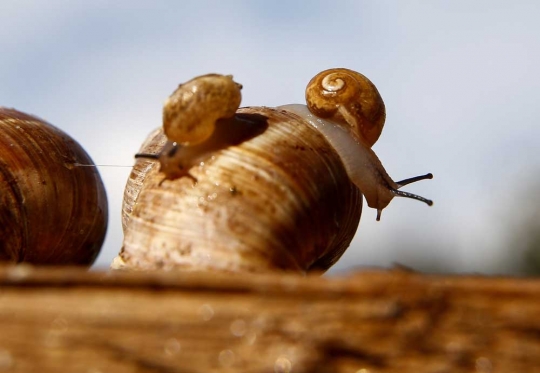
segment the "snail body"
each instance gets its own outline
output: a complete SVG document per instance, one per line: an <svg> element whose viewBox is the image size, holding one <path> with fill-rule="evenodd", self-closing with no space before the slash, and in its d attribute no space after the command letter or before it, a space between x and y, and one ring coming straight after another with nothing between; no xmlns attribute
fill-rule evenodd
<svg viewBox="0 0 540 373"><path fill-rule="evenodd" d="M202 142L186 146L167 138L161 131L154 132L136 156L138 160L126 188L123 217L125 236L123 248L114 266L141 269L171 268L216 269L239 271L293 270L302 272L327 269L341 256L355 234L361 213L361 194L365 195L368 205L378 210L377 219L394 196L414 198L431 205L431 200L397 190L403 186L416 181L431 178L431 174L395 182L390 178L371 147L378 138L385 122L384 104L374 85L363 75L347 69L325 70L311 80L306 90L306 105L286 105L275 108L253 107L238 109L233 117L220 115L212 133ZM164 127L170 122L172 116L165 114ZM219 117L214 113L209 113L208 117ZM213 79L220 79L218 75L212 74ZM206 116L203 110L196 115Z"/></svg>
<svg viewBox="0 0 540 373"><path fill-rule="evenodd" d="M59 129L37 118L12 109L0 108L0 261L13 263L26 262L34 264L68 265L88 265L92 264L100 250L107 229L107 200L104 187L98 172L94 167L77 167L77 164L92 164L92 160L80 145Z"/></svg>
<svg viewBox="0 0 540 373"><path fill-rule="evenodd" d="M291 104L278 107L284 110L298 115L311 125L320 130L338 153L352 182L359 188L366 199L369 207L377 209L377 220L379 220L382 211L396 195L416 199L431 205L432 201L416 195L400 191L401 187L415 181L432 178L431 173L412 180L408 179L397 183L393 181L384 168L378 157L367 144L358 140L339 124L331 120L325 120L316 116L304 105Z"/></svg>

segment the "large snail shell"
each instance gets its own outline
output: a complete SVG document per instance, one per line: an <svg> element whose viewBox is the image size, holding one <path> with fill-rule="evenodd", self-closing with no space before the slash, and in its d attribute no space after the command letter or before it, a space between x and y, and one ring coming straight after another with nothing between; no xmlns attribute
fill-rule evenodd
<svg viewBox="0 0 540 373"><path fill-rule="evenodd" d="M281 110L261 107L238 109L239 116L264 118L267 126L263 134L216 152L199 166L192 167L190 173L197 181L185 177L166 181L157 161L138 159L125 190L123 217L125 238L123 248L113 267L121 265L134 269L174 269L250 271L292 270L301 272L327 269L337 260L348 246L356 231L361 213L362 195L349 178L339 157L323 136L314 128L295 115ZM141 153L159 153L166 141L162 131L155 131L141 149Z"/></svg>
<svg viewBox="0 0 540 373"><path fill-rule="evenodd" d="M12 109L0 108L0 261L61 265L65 264L90 265L95 260L104 239L107 223L107 201L104 186L95 167L76 167L77 164L89 165L93 162L80 145L63 132L49 124L37 118Z"/></svg>

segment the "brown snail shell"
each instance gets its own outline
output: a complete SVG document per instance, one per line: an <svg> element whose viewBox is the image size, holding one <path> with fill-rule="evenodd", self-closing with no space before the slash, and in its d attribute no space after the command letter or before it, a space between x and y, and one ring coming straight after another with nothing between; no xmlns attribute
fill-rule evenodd
<svg viewBox="0 0 540 373"><path fill-rule="evenodd" d="M234 82L231 75L208 74L198 77L180 85L177 89L165 102L163 114L163 123L164 131L169 140L184 144L197 144L206 140L214 131L214 127L217 119L233 117L241 102L241 91L242 86Z"/></svg>
<svg viewBox="0 0 540 373"><path fill-rule="evenodd" d="M62 265L66 264L81 265L91 265L99 252L106 232L108 211L105 190L97 169L93 167L77 167L78 164L91 165L92 161L82 147L65 133L40 119L15 110L0 107L0 260L14 263L25 262L36 264Z"/></svg>
<svg viewBox="0 0 540 373"><path fill-rule="evenodd" d="M321 72L311 79L306 88L306 102L309 110L319 118L330 119L342 123L347 127L351 129L351 133L358 139L364 142L370 147L378 140L383 128L386 116L384 103L376 87L367 77L353 70L342 68L333 68Z"/></svg>
<svg viewBox="0 0 540 373"><path fill-rule="evenodd" d="M202 164L190 169L197 182L187 177L164 182L157 163L152 161L138 160L129 179L125 192L123 212L124 244L116 265L121 264L133 269L212 269L236 271L251 271L290 270L302 272L327 269L340 257L354 236L360 218L362 203L360 192L350 181L339 157L321 134L294 115L277 109L258 107L238 109L239 115L267 118L264 133L240 144L217 152ZM155 131L143 146L140 153L153 153L164 146L166 139L161 131Z"/></svg>

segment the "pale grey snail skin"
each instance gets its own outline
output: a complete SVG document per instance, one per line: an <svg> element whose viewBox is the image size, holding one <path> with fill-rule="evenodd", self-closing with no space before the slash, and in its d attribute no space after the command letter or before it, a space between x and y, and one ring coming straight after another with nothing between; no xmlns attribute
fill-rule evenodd
<svg viewBox="0 0 540 373"><path fill-rule="evenodd" d="M168 140L160 130L154 132L141 148L138 160L127 184L124 201L123 218L125 237L122 251L113 264L113 268L212 270L260 272L282 270L302 272L327 269L340 257L354 236L360 218L363 187L370 194L372 190L353 178L363 173L369 183L373 183L376 197L378 184L386 184L393 196L399 185L390 183L384 169L365 141L343 123L354 129L345 119L358 108L353 104L329 114L325 120L317 117L303 105L284 106L276 108L250 107L237 110L235 115L224 114L215 121L215 130L206 140L193 145L181 146L175 141ZM384 121L384 106L379 96L378 110L383 109L383 117L364 110L354 123L359 128L366 127L363 118L377 118L380 130ZM212 95L221 87L236 90L241 86L218 80L233 80L230 76L205 75L216 81ZM382 210L390 201L379 198L374 207ZM378 96L378 92L361 95L362 99ZM356 171L365 164L374 171ZM320 131L321 126L333 127L334 131ZM360 150L346 150L363 145ZM359 166L353 158L360 156ZM229 97L238 97L233 91ZM164 115L165 123L171 117Z"/></svg>
<svg viewBox="0 0 540 373"><path fill-rule="evenodd" d="M432 201L416 195L400 191L400 188L412 182L432 178L432 174L425 175L401 181L396 183L389 176L376 155L365 143L357 140L338 123L332 121L319 118L311 113L307 107L303 105L292 104L277 107L296 114L308 123L321 131L340 156L351 180L361 191L366 199L368 206L377 209L377 220L380 220L381 212L390 202L396 196L406 197L416 199L432 205Z"/></svg>

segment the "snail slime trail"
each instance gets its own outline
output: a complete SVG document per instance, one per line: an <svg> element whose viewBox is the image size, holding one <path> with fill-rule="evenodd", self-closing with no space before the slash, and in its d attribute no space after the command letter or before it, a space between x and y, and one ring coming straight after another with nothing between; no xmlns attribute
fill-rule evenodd
<svg viewBox="0 0 540 373"><path fill-rule="evenodd" d="M377 209L377 221L382 211L395 196L417 199L431 206L432 200L398 190L404 186L417 181L432 178L431 174L410 178L396 183L388 175L371 147L380 136L385 120L385 106L375 86L363 75L348 69L339 68L324 71L313 78L306 88L306 105L286 105L275 108L263 107L239 108L242 88L230 75L207 74L181 84L165 102L163 110L163 128L152 132L139 151L124 194L122 222L125 235L122 249L111 267L141 270L165 269L249 272L291 271L301 273L326 270L337 261L349 245L358 227L362 209L362 194L366 199L368 206Z"/></svg>
<svg viewBox="0 0 540 373"><path fill-rule="evenodd" d="M103 164L87 164L73 163L73 166L78 167L116 167L131 168L134 166L125 165L121 165Z"/></svg>

